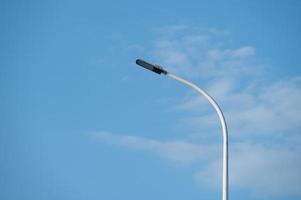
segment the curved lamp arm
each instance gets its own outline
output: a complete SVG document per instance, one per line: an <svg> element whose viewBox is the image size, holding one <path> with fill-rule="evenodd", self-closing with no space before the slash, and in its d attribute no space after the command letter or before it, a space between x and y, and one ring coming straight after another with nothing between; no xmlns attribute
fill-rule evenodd
<svg viewBox="0 0 301 200"><path fill-rule="evenodd" d="M185 85L190 87L205 97L210 103L214 108L218 115L221 124L223 136L223 155L222 182L222 200L228 200L228 133L225 118L222 111L216 102L209 94L199 87L192 83L165 70L161 67L157 65L154 65L140 59L137 59L135 63L145 68L158 74L166 75L167 76Z"/></svg>
<svg viewBox="0 0 301 200"><path fill-rule="evenodd" d="M207 93L202 89L194 84L182 78L168 72L167 71L167 76L171 78L184 84L185 85L190 87L205 97L210 103L213 106L217 113L222 127L223 139L223 178L222 183L223 181L223 186L222 199L224 200L228 200L228 133L225 119L222 111L214 99Z"/></svg>

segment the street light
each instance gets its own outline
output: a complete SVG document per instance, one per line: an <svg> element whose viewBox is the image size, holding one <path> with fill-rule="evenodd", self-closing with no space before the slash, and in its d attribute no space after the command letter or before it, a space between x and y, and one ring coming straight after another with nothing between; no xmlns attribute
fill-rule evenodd
<svg viewBox="0 0 301 200"><path fill-rule="evenodd" d="M161 66L152 64L140 59L136 59L136 64L149 70L161 75L165 75L185 85L190 87L205 97L210 103L213 106L217 113L221 124L223 136L223 158L222 173L223 171L222 180L222 200L228 200L228 135L226 122L223 114L221 110L218 105L213 98L202 89L197 86L194 84L163 69Z"/></svg>

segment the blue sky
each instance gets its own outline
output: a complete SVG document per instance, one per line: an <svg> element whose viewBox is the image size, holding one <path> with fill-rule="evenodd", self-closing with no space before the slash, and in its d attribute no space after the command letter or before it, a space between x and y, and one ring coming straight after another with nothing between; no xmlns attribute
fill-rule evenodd
<svg viewBox="0 0 301 200"><path fill-rule="evenodd" d="M220 199L221 135L214 111L205 100L192 91L171 80L148 72L135 66L135 59L139 57L162 65L167 69L194 82L209 92L218 102L224 111L229 128L230 146L230 199L286 199L297 199L301 197L300 121L301 95L301 41L300 36L301 2L295 1L149 1L4 1L0 2L0 92L1 96L0 135L0 199L106 199L110 200L129 199L133 200L164 199Z"/></svg>

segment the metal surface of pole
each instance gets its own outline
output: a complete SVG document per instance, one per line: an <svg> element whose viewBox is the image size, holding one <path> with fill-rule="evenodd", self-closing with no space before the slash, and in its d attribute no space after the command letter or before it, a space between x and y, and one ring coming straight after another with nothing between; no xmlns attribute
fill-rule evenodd
<svg viewBox="0 0 301 200"><path fill-rule="evenodd" d="M223 154L222 173L222 200L228 200L228 134L226 122L222 111L219 107L215 100L206 92L202 89L196 85L188 81L169 72L168 72L161 67L160 66L151 64L139 59L135 62L139 65L158 74L166 75L167 76L185 85L190 87L205 97L210 103L214 108L218 115L221 124L223 137Z"/></svg>
<svg viewBox="0 0 301 200"><path fill-rule="evenodd" d="M218 105L212 97L202 89L194 84L188 81L168 72L167 71L167 76L171 78L184 84L185 85L190 87L205 97L210 103L213 106L217 113L221 124L223 136L223 156L222 181L222 200L228 200L228 135L226 123L224 116L221 110Z"/></svg>

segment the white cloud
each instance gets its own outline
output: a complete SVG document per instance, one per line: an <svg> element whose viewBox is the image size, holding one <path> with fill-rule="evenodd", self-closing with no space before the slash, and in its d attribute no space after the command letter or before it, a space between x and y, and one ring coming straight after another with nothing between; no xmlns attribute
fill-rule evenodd
<svg viewBox="0 0 301 200"><path fill-rule="evenodd" d="M229 165L230 183L230 187L241 188L247 188L256 196L279 196L287 194L294 195L301 195L301 176L299 171L301 167L300 148L294 148L270 147L255 143L245 142L237 142L231 144L230 149ZM112 134L108 132L97 132L93 134L94 138L111 144L133 149L150 152L173 163L178 164L192 165L193 164L202 163L202 169L196 170L193 176L198 183L203 187L220 187L221 179L221 145L215 144L194 144L185 140L163 141L134 136Z"/></svg>
<svg viewBox="0 0 301 200"><path fill-rule="evenodd" d="M207 55L208 59L215 61L231 59L243 59L254 56L255 50L253 47L249 46L245 46L237 49L231 50L233 49L227 49L223 50L219 49L213 49L208 51Z"/></svg>
<svg viewBox="0 0 301 200"><path fill-rule="evenodd" d="M225 44L216 41L217 39L224 36L225 34L221 32L218 35L218 31L211 31L197 30L190 32L189 31L188 27L183 28L184 31L176 31L172 32L168 26L167 28L167 34L161 33L164 31L160 31L160 35L154 43L154 47L151 53L155 59L164 66L167 66L170 70L188 77L195 78L202 78L206 79L210 78L231 77L235 76L236 78L242 75L247 75L260 73L261 69L258 67L254 68L254 66L250 67L251 61L255 53L255 48L251 46L244 46L236 48L224 48Z"/></svg>
<svg viewBox="0 0 301 200"><path fill-rule="evenodd" d="M161 141L153 139L149 139L141 137L125 135L126 136L120 135L115 135L108 132L93 132L93 137L100 140L113 144L135 149L140 150L148 151L156 154L161 157L170 161L175 162L179 164L191 164L197 161L207 159L206 154L212 151L212 147L209 145L199 145L188 142L182 140L168 141Z"/></svg>
<svg viewBox="0 0 301 200"><path fill-rule="evenodd" d="M300 170L301 166L300 149L277 148L265 146L253 143L235 143L231 145L230 152L229 170L230 176L230 186L237 188L248 188L256 197L267 196L281 196L289 194L290 195L301 195L301 177ZM211 161L205 169L196 173L195 176L196 180L203 185L210 185L216 187L220 186L221 177L220 168L221 164L219 160L216 159ZM212 156L216 158L218 156Z"/></svg>
<svg viewBox="0 0 301 200"><path fill-rule="evenodd" d="M195 31L189 32L188 26L180 26L185 30L183 36L180 31L176 31L173 36L170 30L167 38L162 32L156 41L152 53L155 59L164 66L169 67L171 71L191 79L196 83L206 89L221 105L226 115L230 130L237 136L250 135L257 135L277 134L301 128L301 115L297 114L301 107L301 76L293 77L282 80L272 81L266 80L265 67L257 63L255 58L255 48L251 46L245 46L234 48L224 47L226 42L218 36L208 31ZM174 108L191 112L201 111L199 115L189 115L181 121L184 126L190 125L195 131L207 124L207 128L217 127L215 115L210 109L202 109L202 107L208 107L209 104L201 97L197 94L184 98L174 105Z"/></svg>
<svg viewBox="0 0 301 200"><path fill-rule="evenodd" d="M231 79L213 81L212 85L208 89L209 93L217 99L221 104L226 116L230 132L232 133L232 136L249 137L262 135L263 136L279 134L286 134L288 132L300 130L301 126L301 116L299 112L301 109L301 77L292 78L267 84L264 86L258 86L250 88L243 88L239 90L235 90L235 82ZM205 128L212 128L217 127L215 121L216 121L215 114L210 110L199 109L202 111L199 115L192 117L188 115L183 121L183 126L189 125L196 130L201 126L211 125ZM200 108L208 106L204 100L198 96L194 96L184 100L179 105L175 105L175 108L187 111L194 112Z"/></svg>

